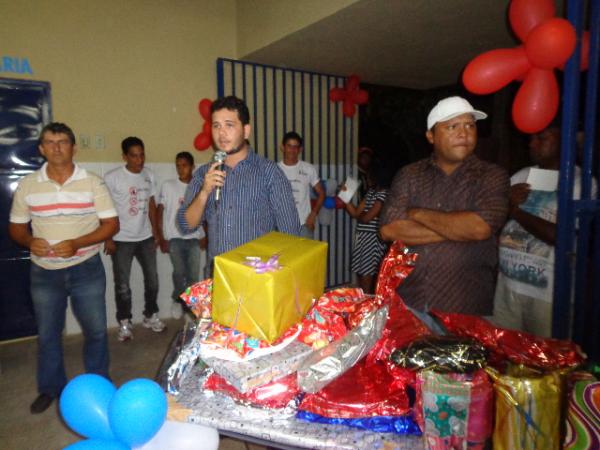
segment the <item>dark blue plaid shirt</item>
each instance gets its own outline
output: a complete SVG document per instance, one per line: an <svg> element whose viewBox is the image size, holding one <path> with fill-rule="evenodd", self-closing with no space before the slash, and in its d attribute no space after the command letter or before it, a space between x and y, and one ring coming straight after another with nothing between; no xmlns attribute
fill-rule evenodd
<svg viewBox="0 0 600 450"><path fill-rule="evenodd" d="M208 263L211 264L214 257L237 247L274 230L298 236L300 229L300 224L290 183L277 164L256 154L250 147L247 158L239 162L234 169L223 165L226 176L219 203L215 202L214 191L209 195L202 220L206 222L208 227ZM178 212L177 219L179 227L184 235L198 228L190 228L185 218L185 211L202 187L205 175L209 169L210 163L202 166L197 170L187 188L183 204Z"/></svg>

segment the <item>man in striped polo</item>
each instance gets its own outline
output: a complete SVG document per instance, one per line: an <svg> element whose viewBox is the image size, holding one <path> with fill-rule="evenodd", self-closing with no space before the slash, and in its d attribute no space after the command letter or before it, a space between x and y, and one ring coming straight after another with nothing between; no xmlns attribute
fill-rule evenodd
<svg viewBox="0 0 600 450"><path fill-rule="evenodd" d="M29 408L34 415L45 411L67 383L62 352L62 333L64 328L67 303L69 296L74 314L82 328L85 341L84 350L84 364L86 372L108 377L109 361L106 327L105 287L106 283L104 268L99 255L100 244L115 234L119 228L117 213L103 180L74 163L73 158L76 151L75 136L69 127L61 123L50 123L42 129L38 148L47 161L40 169L21 180L15 193L10 214L9 234L15 242L30 249L31 259L30 289L38 328L38 361L37 374L38 396Z"/></svg>
<svg viewBox="0 0 600 450"><path fill-rule="evenodd" d="M251 131L249 111L244 101L233 96L217 99L211 106L213 139L216 148L227 154L224 164L213 162L200 167L195 173L186 191L185 199L178 213L178 223L181 231L186 234L195 231L205 220L208 230L208 263L211 268L214 257L237 247L274 230L289 234L298 235L300 231L300 223L290 183L276 163L257 155L247 141ZM216 198L216 191L220 191L220 200Z"/></svg>

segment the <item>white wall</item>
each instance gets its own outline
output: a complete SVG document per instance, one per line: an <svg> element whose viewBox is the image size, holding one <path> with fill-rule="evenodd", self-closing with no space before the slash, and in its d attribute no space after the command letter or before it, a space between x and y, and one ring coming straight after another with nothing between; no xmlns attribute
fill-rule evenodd
<svg viewBox="0 0 600 450"><path fill-rule="evenodd" d="M170 318L170 309L172 302L171 295L173 287L171 276L172 272L172 266L168 255L157 250L157 266L159 278L159 293L158 297L159 317L164 318ZM144 305L144 296L143 277L139 264L134 260L131 273L132 307L133 323L140 323L142 319L142 313ZM102 253L102 259L105 268L107 281L106 300L108 328L117 326L112 267L111 259ZM163 181L177 177L174 164L160 163L148 163L147 166L154 171L157 181L157 188L159 189ZM81 163L81 166L101 176L112 169L123 164L120 163ZM69 334L80 333L81 331L69 305L67 313L65 332ZM200 276L206 263L206 252L202 251Z"/></svg>

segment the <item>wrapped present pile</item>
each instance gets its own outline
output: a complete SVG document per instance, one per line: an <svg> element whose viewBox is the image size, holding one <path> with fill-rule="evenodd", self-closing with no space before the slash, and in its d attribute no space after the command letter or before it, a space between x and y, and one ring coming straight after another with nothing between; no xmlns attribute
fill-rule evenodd
<svg viewBox="0 0 600 450"><path fill-rule="evenodd" d="M575 344L497 328L481 318L435 311L431 314L448 330L448 336L436 336L409 311L395 290L410 273L419 257L398 242L392 245L381 267L375 296L367 296L359 288L345 287L324 292L327 244L277 233L271 233L216 258L214 280L205 280L189 288L182 297L199 320L196 329L169 370L169 391L177 395L179 384L196 360L209 366L200 388L277 416L318 423L342 425L382 433L422 435L424 448L436 450L455 449L524 449L560 449L563 442L568 449L598 448L598 383L574 371L585 359Z"/></svg>

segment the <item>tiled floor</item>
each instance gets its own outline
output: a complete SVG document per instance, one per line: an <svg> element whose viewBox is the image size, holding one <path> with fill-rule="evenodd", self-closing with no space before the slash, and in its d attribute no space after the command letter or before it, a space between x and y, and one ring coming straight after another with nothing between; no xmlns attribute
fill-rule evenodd
<svg viewBox="0 0 600 450"><path fill-rule="evenodd" d="M36 339L27 339L18 341L0 344L0 450L58 450L82 439L71 431L62 421L55 402L44 414L30 415L29 406L36 395L35 369L36 365ZM169 320L167 328L163 333L154 333L138 324L134 328L134 340L124 343L118 342L115 328L109 330L109 341L111 356L111 375L116 386L135 378L153 378L174 335L183 326L183 321ZM83 340L81 335L72 335L64 339L65 362L68 375L72 377L83 372L81 353ZM237 440L226 438L221 440L219 448L223 450L261 450L265 447L245 443Z"/></svg>

